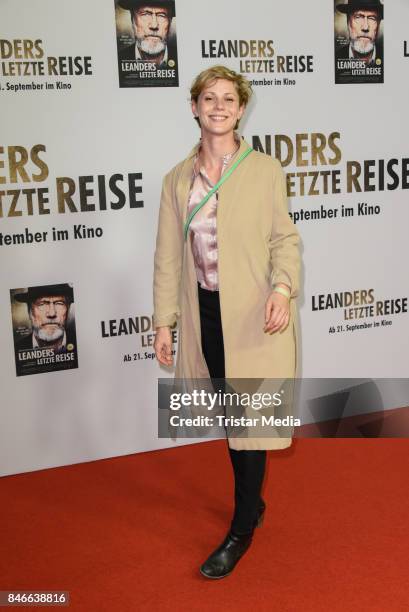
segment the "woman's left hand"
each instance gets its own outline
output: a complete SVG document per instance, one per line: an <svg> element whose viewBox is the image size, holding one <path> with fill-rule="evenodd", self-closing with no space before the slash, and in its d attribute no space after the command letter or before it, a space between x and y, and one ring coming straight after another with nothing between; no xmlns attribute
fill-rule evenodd
<svg viewBox="0 0 409 612"><path fill-rule="evenodd" d="M288 325L290 313L289 312L289 299L285 296L278 292L272 291L265 304L265 321L264 332L271 334L279 331L283 331Z"/></svg>

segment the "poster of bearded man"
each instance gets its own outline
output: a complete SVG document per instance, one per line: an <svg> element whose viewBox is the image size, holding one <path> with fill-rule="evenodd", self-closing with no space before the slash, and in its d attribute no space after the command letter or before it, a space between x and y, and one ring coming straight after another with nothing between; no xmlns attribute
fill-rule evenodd
<svg viewBox="0 0 409 612"><path fill-rule="evenodd" d="M175 5L174 0L116 0L115 5L119 79L119 87L171 87L178 86L178 72Z"/></svg>
<svg viewBox="0 0 409 612"><path fill-rule="evenodd" d="M334 0L334 22L335 84L356 83L384 83L383 23L384 17L384 6L380 0Z"/></svg>
<svg viewBox="0 0 409 612"><path fill-rule="evenodd" d="M74 309L74 294L72 285L68 283L62 283L51 285L26 287L22 289L11 289L10 294L15 356L16 376L22 376L78 368L78 356Z"/></svg>

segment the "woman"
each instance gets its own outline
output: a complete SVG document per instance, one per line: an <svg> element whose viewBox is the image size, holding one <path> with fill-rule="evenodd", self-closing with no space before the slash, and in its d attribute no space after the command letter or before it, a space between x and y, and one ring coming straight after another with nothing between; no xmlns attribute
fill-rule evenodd
<svg viewBox="0 0 409 612"><path fill-rule="evenodd" d="M298 295L299 256L297 232L288 214L285 179L279 162L264 154L254 151L235 132L252 93L250 84L243 76L223 66L216 66L199 73L191 88L191 105L193 114L201 129L201 140L186 159L173 168L165 178L163 183L155 257L154 292L155 351L159 363L168 366L173 364L170 326L179 321L179 333L176 378L192 379L209 378L257 379L294 378L296 369L296 311L294 298ZM291 444L291 438L274 437L228 436L228 445L235 481L235 509L230 529L221 545L214 551L200 568L201 574L209 578L221 578L228 575L251 544L254 528L261 523L265 508L261 493L267 449L283 449ZM204 198L233 167L233 172L203 205Z"/></svg>

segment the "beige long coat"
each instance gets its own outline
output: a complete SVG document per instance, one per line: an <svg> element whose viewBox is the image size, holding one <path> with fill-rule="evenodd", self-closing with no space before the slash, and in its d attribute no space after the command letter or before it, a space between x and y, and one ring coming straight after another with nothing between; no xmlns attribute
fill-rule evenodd
<svg viewBox="0 0 409 612"><path fill-rule="evenodd" d="M288 213L285 178L279 161L254 150L237 168L220 188L217 213L218 265L221 316L225 351L225 378L247 378L286 379L295 377L297 368L297 313L295 299L299 290L299 235ZM161 198L154 267L154 321L156 327L174 324L178 319L179 337L175 377L188 379L209 378L209 373L202 351L196 272L189 239L184 240L183 229L187 214L188 199L197 145L185 160L174 167L164 178ZM263 332L265 303L273 285L279 281L291 286L290 321L285 331L270 335ZM270 449L282 449L291 445L291 437L228 437L229 446L237 450ZM250 146L242 138L238 156Z"/></svg>

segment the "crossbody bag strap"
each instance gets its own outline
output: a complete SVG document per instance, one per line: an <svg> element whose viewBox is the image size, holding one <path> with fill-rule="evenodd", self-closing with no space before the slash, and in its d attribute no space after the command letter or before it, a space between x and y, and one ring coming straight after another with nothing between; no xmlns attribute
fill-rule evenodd
<svg viewBox="0 0 409 612"><path fill-rule="evenodd" d="M186 240L190 224L192 220L197 213L206 203L210 198L221 186L231 175L237 167L253 150L250 146L242 154L235 162L228 171L224 173L220 179L201 201L194 208L189 215L185 223L184 228L184 239Z"/></svg>

